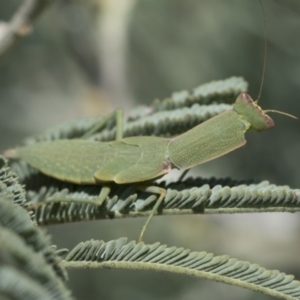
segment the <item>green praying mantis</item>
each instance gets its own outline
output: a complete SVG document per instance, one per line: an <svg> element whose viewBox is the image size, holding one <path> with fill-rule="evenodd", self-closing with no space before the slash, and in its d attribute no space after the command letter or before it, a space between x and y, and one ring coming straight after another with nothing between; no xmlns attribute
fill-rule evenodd
<svg viewBox="0 0 300 300"><path fill-rule="evenodd" d="M153 185L153 181L168 173L174 168L187 170L195 166L216 158L234 150L244 145L246 141L244 136L247 131L252 130L259 132L266 130L274 126L274 122L247 93L241 93L237 98L232 108L210 119L182 134L173 138L167 138L151 136L139 136L122 138L122 110L116 110L117 129L116 140L109 142L101 142L84 139L102 127L110 116L93 128L81 139L48 141L18 148L6 153L7 157L18 157L45 174L60 180L78 184L92 185L99 184L103 186L96 205L102 205L110 192L111 183L124 184L136 184L139 190L158 194L159 196L152 211L142 229L138 241L142 241L145 230L166 195L166 190L157 186Z"/></svg>

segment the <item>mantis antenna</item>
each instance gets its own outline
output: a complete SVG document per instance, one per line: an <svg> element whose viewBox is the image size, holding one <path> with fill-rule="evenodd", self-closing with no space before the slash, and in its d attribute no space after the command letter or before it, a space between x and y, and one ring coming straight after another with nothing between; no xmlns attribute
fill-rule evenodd
<svg viewBox="0 0 300 300"><path fill-rule="evenodd" d="M290 117L294 119L298 119L297 117L291 114L280 111L274 110L264 110L265 113L270 112L276 113Z"/></svg>
<svg viewBox="0 0 300 300"><path fill-rule="evenodd" d="M258 96L256 102L255 100L256 103L260 100L264 83L265 79L266 72L267 58L267 50L268 46L267 37L267 26L265 10L263 4L262 0L259 0L262 10L263 17L264 31L264 60L262 72L261 82ZM275 110L264 110L265 113L270 112L276 113L290 117L295 119L299 119L297 117L288 113L283 112Z"/></svg>
<svg viewBox="0 0 300 300"><path fill-rule="evenodd" d="M262 0L259 0L262 10L263 15L264 33L264 60L262 72L261 82L258 96L256 102L257 102L260 100L264 83L265 79L266 70L267 58L267 45L268 47L267 38L267 27L266 16Z"/></svg>

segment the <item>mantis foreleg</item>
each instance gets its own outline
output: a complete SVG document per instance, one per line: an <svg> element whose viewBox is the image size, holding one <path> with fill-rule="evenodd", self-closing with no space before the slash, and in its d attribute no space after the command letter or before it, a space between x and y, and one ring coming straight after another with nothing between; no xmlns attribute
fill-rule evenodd
<svg viewBox="0 0 300 300"><path fill-rule="evenodd" d="M87 132L82 136L82 139L86 139L103 128L109 120L116 118L116 140L119 140L123 138L123 112L121 109L117 109L109 115L105 117L99 122L96 124ZM97 205L101 206L103 203L107 198L111 190L110 186L108 185L103 185L100 193L99 198L97 201Z"/></svg>
<svg viewBox="0 0 300 300"><path fill-rule="evenodd" d="M123 111L120 109L118 109L116 110L107 116L103 117L103 119L97 123L87 132L80 138L85 139L86 139L93 135L95 133L102 129L107 123L109 121L112 119L116 119L116 140L118 140L122 139L123 135Z"/></svg>

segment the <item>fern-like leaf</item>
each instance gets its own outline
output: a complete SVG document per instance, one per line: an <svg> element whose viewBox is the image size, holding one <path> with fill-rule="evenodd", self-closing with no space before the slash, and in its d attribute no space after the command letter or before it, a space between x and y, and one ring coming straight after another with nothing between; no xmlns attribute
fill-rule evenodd
<svg viewBox="0 0 300 300"><path fill-rule="evenodd" d="M30 247L26 243L20 236L10 229L0 226L0 242L1 246L0 257L0 295L10 295L10 299L56 299L58 300L71 299L69 291L65 287L60 279L56 274L50 264L48 264L42 252L37 253ZM21 280L20 284L14 281L17 277ZM61 265L59 269L64 269ZM11 276L13 273L16 277Z"/></svg>
<svg viewBox="0 0 300 300"><path fill-rule="evenodd" d="M18 270L14 267L8 266L0 266L0 298L3 300L13 299L16 300L38 300L42 299L47 300L51 300L55 299L47 289L26 274Z"/></svg>
<svg viewBox="0 0 300 300"><path fill-rule="evenodd" d="M13 202L23 207L26 205L25 191L23 187L18 183L18 178L15 173L11 172L8 166L7 165L7 160L0 156L0 192L4 193L5 192L9 198L9 193Z"/></svg>
<svg viewBox="0 0 300 300"><path fill-rule="evenodd" d="M179 182L162 182L158 185L168 191L160 207L159 214L169 215L176 214L206 214L258 212L295 212L300 211L300 189L292 189L287 186L278 186L265 181L258 183L251 183L251 181L238 181L227 178L221 179L211 178L207 179L199 178L190 178ZM157 195L141 192L133 185L112 185L112 190L107 201L100 208L96 203L101 190L101 186L80 186L68 183L57 182L41 174L45 185L34 191L30 191L27 196L36 215L36 221L40 224L50 224L97 219L144 216L150 213L157 199ZM28 182L30 187L30 179Z"/></svg>
<svg viewBox="0 0 300 300"><path fill-rule="evenodd" d="M247 90L247 83L241 77L230 77L232 78L216 81L201 85L191 93L185 91L174 93L172 96L161 101L155 101L153 108L134 110L125 120L124 132L123 133L124 137L131 136L153 135L160 136L164 136L177 135L232 107L229 105L233 103L240 92ZM49 140L79 138L97 123L101 120L101 116L94 118L84 118L52 128L41 134L27 139L24 144L29 144ZM105 128L99 133L94 135L91 139L102 141L106 141L115 139L115 121L113 120L107 123Z"/></svg>
<svg viewBox="0 0 300 300"><path fill-rule="evenodd" d="M233 77L223 80L213 81L209 83L203 84L196 88L190 93L187 91L182 91L173 93L171 97L163 100L162 101L156 100L154 104L154 110L156 111L171 110L184 107L191 107L196 103L201 105L205 104L205 105L213 103L227 103L232 104L235 100L239 93L246 92L248 88L248 84L243 78L239 77Z"/></svg>
<svg viewBox="0 0 300 300"><path fill-rule="evenodd" d="M294 279L293 275L287 275L276 270L268 270L258 265L232 258L226 255L216 256L212 253L200 252L193 252L188 249L173 247L168 247L159 243L148 245L132 241L128 243L126 238L122 238L108 242L93 240L83 242L77 245L68 255L62 263L66 268L115 268L153 270L189 275L217 281L237 286L264 293L278 298L287 299L299 299L300 295L300 282Z"/></svg>
<svg viewBox="0 0 300 300"><path fill-rule="evenodd" d="M31 220L36 216L28 214L28 211L16 204L22 204L23 208L27 205L27 201L25 198L25 192L19 183L15 174L9 170L6 164L6 160L0 156L0 225L11 230L21 237L28 246L33 248L36 253L42 253L48 263L54 270L58 276L65 280L67 279L67 272L56 263L62 259L59 255L55 253L56 249L51 246L50 237L44 231L37 227L35 223Z"/></svg>

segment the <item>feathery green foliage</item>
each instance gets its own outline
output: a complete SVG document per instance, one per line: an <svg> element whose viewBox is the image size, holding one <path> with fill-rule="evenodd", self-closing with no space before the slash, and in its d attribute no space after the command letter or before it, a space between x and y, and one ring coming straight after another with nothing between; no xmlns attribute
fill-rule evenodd
<svg viewBox="0 0 300 300"><path fill-rule="evenodd" d="M32 206L42 202L46 204L35 209L36 222L42 224L52 224L97 219L144 216L150 213L158 196L138 191L134 185L113 185L113 192L109 195L109 199L100 208L96 203L102 186L83 186L59 181L44 175L21 162L13 166L28 188L27 198ZM300 189L292 189L287 186L278 186L265 181L256 184L250 180L246 181L240 181L227 178L187 178L186 180L175 182L162 182L158 185L168 191L159 212L164 215L181 214L199 214L259 212L295 212L300 211Z"/></svg>
<svg viewBox="0 0 300 300"><path fill-rule="evenodd" d="M300 189L292 189L287 186L278 186L265 181L259 183L241 182L227 178L223 179L212 178L208 179L198 178L187 178L186 180L177 182L162 182L158 185L168 191L159 211L162 215L183 214L199 214L259 212L295 212L300 211ZM45 204L35 209L36 221L41 224L52 224L96 219L134 217L149 215L158 196L138 191L134 185L113 185L113 192L109 195L109 199L99 208L96 203L101 190L101 186L80 186L69 183L57 183L42 174L36 174L35 179L41 176L40 181L45 180L45 185L36 191L31 190L27 196L32 207L41 202Z"/></svg>
<svg viewBox="0 0 300 300"><path fill-rule="evenodd" d="M298 299L300 296L300 282L294 279L293 275L287 275L276 270L268 270L256 264L231 258L227 255L217 256L211 253L203 252L195 252L188 249L173 247L168 247L159 243L150 244L138 243L132 241L128 243L126 238L122 238L107 242L95 240L86 241L79 244L73 249L69 253L63 263L67 268L115 268L152 270L176 273L204 278L238 286L257 291L279 298L286 299Z"/></svg>
<svg viewBox="0 0 300 300"><path fill-rule="evenodd" d="M229 109L239 93L247 90L248 85L242 77L232 77L228 79L216 81L206 84L201 85L195 89L191 94L185 91L174 93L172 96L161 101L156 100L154 108L142 109L135 110L125 121L123 133L124 137L131 136L151 135L162 136L170 136L182 133L218 114ZM25 145L43 141L49 141L59 139L66 139L79 138L97 123L101 120L101 117L92 118L84 118L52 128L37 136L29 138L25 141ZM94 135L91 139L102 141L115 140L115 123L113 120L107 123L106 127L101 132Z"/></svg>
<svg viewBox="0 0 300 300"><path fill-rule="evenodd" d="M34 215L30 215L26 209L26 205L25 192L19 183L16 175L10 171L6 164L6 160L0 156L0 252L0 296L5 295L15 299L71 299L69 291L65 287L62 281L67 279L67 274L64 267L58 263L62 259L60 255L67 253L63 250L56 253L55 247L51 246L50 237L33 222Z"/></svg>
<svg viewBox="0 0 300 300"><path fill-rule="evenodd" d="M161 101L155 99L154 106L154 111L174 110L174 109L186 107L192 107L194 104L207 105L215 103L225 103L232 104L235 100L239 93L247 91L248 87L248 83L244 79L240 77L233 77L223 80L213 81L209 83L203 84L196 88L190 93L187 91L182 91L173 93L172 96Z"/></svg>

